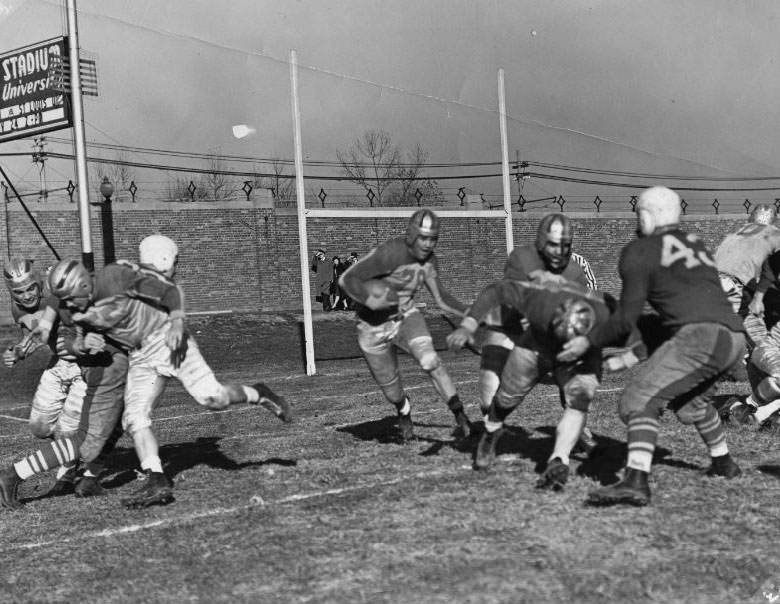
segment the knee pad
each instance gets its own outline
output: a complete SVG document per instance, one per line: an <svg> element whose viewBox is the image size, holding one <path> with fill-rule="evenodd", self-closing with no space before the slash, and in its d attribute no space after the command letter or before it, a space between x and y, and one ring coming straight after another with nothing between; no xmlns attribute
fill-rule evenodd
<svg viewBox="0 0 780 604"><path fill-rule="evenodd" d="M500 376L510 354L511 350L501 346L491 345L482 346L480 361L480 369L485 372L489 371L494 373L498 376Z"/></svg>
<svg viewBox="0 0 780 604"><path fill-rule="evenodd" d="M581 375L575 377L564 385L563 392L565 407L584 412L588 411L591 402L594 397L599 382L595 376L591 375Z"/></svg>
<svg viewBox="0 0 780 604"><path fill-rule="evenodd" d="M128 434L133 435L136 431L151 427L152 423L150 415L140 410L134 410L126 408L122 416L121 422L122 428Z"/></svg>
<svg viewBox="0 0 780 604"><path fill-rule="evenodd" d="M430 373L441 367L441 362L439 357L433 346L432 338L428 337L420 337L410 342L409 346L413 355L417 360L420 366L425 372Z"/></svg>
<svg viewBox="0 0 780 604"><path fill-rule="evenodd" d="M658 419L661 415L663 410L663 403L655 399L647 401L638 401L634 399L628 399L622 396L618 404L618 413L623 424L628 425L629 420L633 417L642 416Z"/></svg>
<svg viewBox="0 0 780 604"><path fill-rule="evenodd" d="M41 439L51 438L54 434L55 430L55 426L47 422L31 417L29 423L29 427L34 437Z"/></svg>
<svg viewBox="0 0 780 604"><path fill-rule="evenodd" d="M675 411L676 416L680 422L685 425L691 425L703 419L706 415L707 405L702 403L701 401L694 400L687 403Z"/></svg>
<svg viewBox="0 0 780 604"><path fill-rule="evenodd" d="M480 409L483 414L487 412L492 401L497 392L500 385L500 379L498 375L492 371L481 370L480 373L479 385L480 391Z"/></svg>

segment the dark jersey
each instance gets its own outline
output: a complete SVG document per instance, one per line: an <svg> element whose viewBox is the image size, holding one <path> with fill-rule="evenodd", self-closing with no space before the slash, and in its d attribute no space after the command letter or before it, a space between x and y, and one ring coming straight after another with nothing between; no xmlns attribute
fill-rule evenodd
<svg viewBox="0 0 780 604"><path fill-rule="evenodd" d="M587 301L596 311L596 325L602 324L609 318L609 312L601 294L576 283L540 283L533 281L504 280L490 285L481 292L467 313L467 317L471 317L479 323L490 314L491 309L504 305L523 315L529 324L528 329L520 338L517 343L521 347L553 353L559 351L562 345L551 332L551 326L557 307L569 299L579 299Z"/></svg>
<svg viewBox="0 0 780 604"><path fill-rule="evenodd" d="M514 249L509 256L505 265L504 274L505 279L520 281L529 281L540 274L548 271L543 259L534 245L524 245ZM517 336L524 331L522 320L522 315L518 310L507 305L502 305L491 312L489 316L485 318L485 322L490 329L502 332L512 336ZM575 262L569 262L560 275L570 281L586 286L588 285L587 277L581 267Z"/></svg>
<svg viewBox="0 0 780 604"><path fill-rule="evenodd" d="M666 331L672 333L681 326L692 323L709 322L719 323L734 331L743 331L742 322L734 312L721 286L714 260L699 237L676 228L640 238L626 245L621 254L619 269L622 281L621 299L618 308L607 323L594 330L588 337L592 345L600 347L611 344L618 344L628 335L640 316L646 301L657 312Z"/></svg>

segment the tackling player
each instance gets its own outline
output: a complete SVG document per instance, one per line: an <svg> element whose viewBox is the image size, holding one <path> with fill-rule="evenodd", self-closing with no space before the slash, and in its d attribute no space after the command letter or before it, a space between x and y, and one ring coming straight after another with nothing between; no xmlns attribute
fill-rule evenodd
<svg viewBox="0 0 780 604"><path fill-rule="evenodd" d="M454 415L459 435L467 438L470 434L471 426L455 387L433 346L432 338L424 318L414 303L414 296L422 285L426 286L441 310L462 316L466 308L440 284L437 259L434 253L440 230L438 216L431 210L423 209L415 212L409 220L405 236L392 239L379 246L344 272L340 279L340 285L357 304L357 326L359 346L374 378L386 398L397 409L400 438L404 443L414 438L410 401L403 388L398 364L397 349L401 349L411 354L431 379L435 389Z"/></svg>
<svg viewBox="0 0 780 604"><path fill-rule="evenodd" d="M49 338L47 343L51 353L50 359L39 380L33 399L29 420L30 431L38 438L47 439L56 435L73 436L78 431L80 415L86 388L75 354L70 350L62 329L57 329ZM21 330L20 340L3 352L3 364L10 368L45 344L33 334L44 313L44 284L41 275L34 269L31 261L19 258L11 258L4 268L4 279L12 299L12 317ZM57 484L48 492L54 496L73 492L76 469L76 463L60 466L57 472Z"/></svg>
<svg viewBox="0 0 780 604"><path fill-rule="evenodd" d="M700 238L679 228L680 197L667 187L652 187L641 192L637 206L639 238L624 247L619 261L622 289L618 308L608 321L585 336L577 336L568 342L557 358L563 361L574 361L593 347L597 348L616 343L625 338L636 324L646 302L656 311L669 335L638 369L622 393L619 403L620 418L627 424L628 457L624 477L618 483L591 491L587 502L594 505L628 504L647 505L651 497L648 479L658 436L660 414L669 405L681 422L695 427L713 458L706 475L733 478L742 472L730 456L719 415L711 403L711 395L716 383L744 355L745 337L743 324L735 314L720 284L714 261Z"/></svg>
<svg viewBox="0 0 780 604"><path fill-rule="evenodd" d="M572 255L573 228L568 217L558 212L543 217L539 222L535 243L516 247L509 256L505 266L504 279L520 281L535 280L541 282L572 282L588 287L587 276L579 264L570 262ZM512 349L525 330L523 316L517 309L506 305L492 308L484 319L485 329L481 343L479 383L481 412L485 416L499 388L501 376ZM580 446L588 453L595 447L595 441L586 427L581 436Z"/></svg>
<svg viewBox="0 0 780 604"><path fill-rule="evenodd" d="M163 472L158 443L152 429L151 414L170 378L178 379L190 395L200 404L212 410L219 410L236 403L260 404L285 422L292 421L292 412L287 402L261 382L250 386L220 383L202 356L194 338L185 331L183 309L167 312L170 305L165 296L184 296L173 281L178 259L178 247L169 237L153 235L144 239L139 246L140 266L124 261L117 262L118 272L110 288L89 299L74 300L70 288L52 288L52 292L63 300L75 311L73 317L76 322L111 339L130 355L121 426L132 436L141 467L148 477L145 484L122 503L130 508L169 503L173 500L172 484ZM139 276L159 280L164 296L128 296ZM59 265L51 273L56 276L60 269Z"/></svg>
<svg viewBox="0 0 780 604"><path fill-rule="evenodd" d="M495 460L497 443L502 435L505 419L545 375L551 372L558 386L564 412L557 426L555 445L545 470L537 484L538 488L562 489L569 477L569 458L585 427L588 409L597 389L601 375L602 361L600 349L591 348L580 362L557 362L555 356L562 344L576 335L587 334L596 325L605 321L610 314L601 295L575 282L526 282L506 279L489 286L482 291L470 308L460 327L447 337L449 348L457 350L473 339L473 334L492 309L502 304L520 313L528 323L528 328L517 340L509 354L501 375L500 386L485 415L485 429L478 446L474 466L478 470L487 470Z"/></svg>

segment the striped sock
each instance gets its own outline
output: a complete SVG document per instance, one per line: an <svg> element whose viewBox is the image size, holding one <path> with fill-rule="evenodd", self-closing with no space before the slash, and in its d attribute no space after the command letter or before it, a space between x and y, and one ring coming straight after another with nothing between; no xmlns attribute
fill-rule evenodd
<svg viewBox="0 0 780 604"><path fill-rule="evenodd" d="M653 456L657 441L659 429L659 422L656 417L640 416L636 416L629 419L627 439L628 453L627 467L650 473Z"/></svg>
<svg viewBox="0 0 780 604"><path fill-rule="evenodd" d="M79 450L75 440L69 437L59 439L43 445L34 453L14 464L16 472L22 480L26 480L32 476L56 467L74 462L77 459Z"/></svg>
<svg viewBox="0 0 780 604"><path fill-rule="evenodd" d="M704 417L693 424L713 457L724 455L729 452L726 443L726 438L719 415L712 405L708 405L705 410Z"/></svg>

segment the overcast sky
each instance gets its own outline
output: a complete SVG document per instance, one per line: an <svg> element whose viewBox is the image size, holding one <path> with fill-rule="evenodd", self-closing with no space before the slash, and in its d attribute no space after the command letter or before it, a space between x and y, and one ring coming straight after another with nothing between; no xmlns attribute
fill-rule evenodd
<svg viewBox="0 0 780 604"><path fill-rule="evenodd" d="M400 146L423 145L434 163L500 161L497 72L505 70L510 158L600 170L711 177L780 176L777 136L779 122L780 3L774 1L700 0L597 0L592 2L503 0L164 0L78 0L81 47L98 60L100 98L85 102L86 138L99 143L253 156L292 158L289 49L298 53L304 151L308 159L329 160L368 129L386 129ZM65 33L64 1L30 0L13 3L6 0L0 8L20 4L0 25L1 52ZM601 189L532 178L525 186L530 197L571 191L590 194ZM257 127L257 135L238 141L231 136L231 125L244 122ZM6 150L31 147L27 141L3 144ZM14 170L29 179L29 166ZM67 138L68 130L50 134Z"/></svg>

